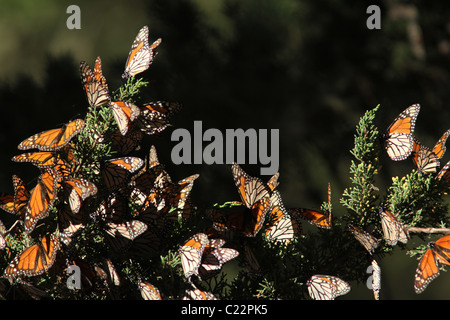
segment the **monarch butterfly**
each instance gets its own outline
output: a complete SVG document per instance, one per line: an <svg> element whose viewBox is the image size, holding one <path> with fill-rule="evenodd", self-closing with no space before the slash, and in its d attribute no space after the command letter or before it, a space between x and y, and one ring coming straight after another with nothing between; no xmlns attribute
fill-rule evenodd
<svg viewBox="0 0 450 320"><path fill-rule="evenodd" d="M124 72L121 78L129 78L148 69L153 60L155 54L154 51L158 47L162 40L159 37L150 47L148 41L149 31L147 26L143 26L145 27L141 28L135 39L133 43L126 63Z"/></svg>
<svg viewBox="0 0 450 320"><path fill-rule="evenodd" d="M107 223L107 228L106 232L109 236L109 239L114 250L118 252L128 249L131 245L132 241L142 234L147 230L147 224L141 221L137 220L132 220L116 224L112 222Z"/></svg>
<svg viewBox="0 0 450 320"><path fill-rule="evenodd" d="M30 233L34 228L38 220L44 218L47 214L49 209L53 204L57 197L57 186L59 178L55 170L48 169L43 172L38 180L38 182L35 187L31 190L30 194L30 198L25 212L24 223L25 232Z"/></svg>
<svg viewBox="0 0 450 320"><path fill-rule="evenodd" d="M232 171L234 180L240 196L245 205L250 208L261 199L268 198L270 197L269 190L259 178L249 176L235 161L232 165Z"/></svg>
<svg viewBox="0 0 450 320"><path fill-rule="evenodd" d="M237 257L240 253L236 250L231 248L216 248L203 255L201 264L198 271L201 280L206 280L210 278L219 272L223 265L225 263Z"/></svg>
<svg viewBox="0 0 450 320"><path fill-rule="evenodd" d="M260 201L249 210L243 203L237 201L232 203L231 206L227 206L223 207L218 210L214 208L208 212L214 221L213 226L216 230L220 231L233 230L238 232L247 237L255 237L263 225L265 215L270 206L270 199L265 199L264 202Z"/></svg>
<svg viewBox="0 0 450 320"><path fill-rule="evenodd" d="M414 163L418 169L418 171L425 174L430 173L436 172L438 167L439 167L440 163L439 159L435 153L428 148L423 145L414 138L414 142L412 155L412 159Z"/></svg>
<svg viewBox="0 0 450 320"><path fill-rule="evenodd" d="M348 293L351 289L350 285L346 282L338 277L326 275L314 275L306 282L307 286L310 297L315 300L334 300L338 296L344 295Z"/></svg>
<svg viewBox="0 0 450 320"><path fill-rule="evenodd" d="M172 211L175 216L176 213L176 219L180 216L187 218L190 216L192 207L190 207L189 197L195 181L199 176L199 174L195 174L181 180L176 184L170 183L167 187L163 189L163 197L166 201L167 208L172 208L176 209Z"/></svg>
<svg viewBox="0 0 450 320"><path fill-rule="evenodd" d="M290 214L296 221L298 225L301 225L301 220L305 220L310 223L320 228L331 229L332 225L331 218L331 187L328 183L328 212L323 212L311 209L299 208L292 208L287 210L288 214Z"/></svg>
<svg viewBox="0 0 450 320"><path fill-rule="evenodd" d="M119 130L115 131L111 136L112 144L113 149L122 155L126 155L134 150L139 150L140 146L139 145L143 137L143 133L138 129L127 130L129 131L124 135L122 135Z"/></svg>
<svg viewBox="0 0 450 320"><path fill-rule="evenodd" d="M383 233L387 244L392 246L396 245L398 241L402 242L402 243L406 244L409 238L409 233L407 229L403 225L393 214L387 211L380 207L379 211Z"/></svg>
<svg viewBox="0 0 450 320"><path fill-rule="evenodd" d="M263 226L266 214L270 208L270 190L259 178L250 176L245 172L242 169L237 163L232 163L232 171L235 183L236 186L243 202L247 208L251 209L251 215L244 218L243 222L244 232L246 236L255 236Z"/></svg>
<svg viewBox="0 0 450 320"><path fill-rule="evenodd" d="M375 300L379 300L379 294L381 287L381 270L378 264L374 258L371 263L372 269L372 288L374 295Z"/></svg>
<svg viewBox="0 0 450 320"><path fill-rule="evenodd" d="M179 254L181 258L181 262L184 274L186 278L190 278L193 274L198 274L198 270L200 266L203 253L207 244L209 240L207 235L203 233L197 233L190 238L181 246L179 250Z"/></svg>
<svg viewBox="0 0 450 320"><path fill-rule="evenodd" d="M94 76L97 81L108 91L108 85L105 76L103 75L102 68L102 64L100 56L98 56L95 62L94 69Z"/></svg>
<svg viewBox="0 0 450 320"><path fill-rule="evenodd" d="M108 271L107 275L108 281L109 283L114 285L116 286L120 286L120 282L121 283L119 275L114 265L110 259L108 258L109 259L105 259L106 267L106 268Z"/></svg>
<svg viewBox="0 0 450 320"><path fill-rule="evenodd" d="M42 151L54 151L60 149L70 142L71 139L76 135L83 129L85 124L83 119L76 119L62 126L61 128L44 131L34 135L28 138L23 141L18 145L18 149L22 150L26 150L36 148Z"/></svg>
<svg viewBox="0 0 450 320"><path fill-rule="evenodd" d="M289 242L294 236L300 232L300 228L296 221L291 218L284 206L282 202L281 195L277 190L273 190L271 197L271 208L268 213L268 218L271 224L265 231L266 236L268 237L269 241Z"/></svg>
<svg viewBox="0 0 450 320"><path fill-rule="evenodd" d="M96 194L97 192L97 188L94 183L81 178L71 178L63 181L67 188L69 194L68 198L70 207L73 213L77 213L80 209L82 202L87 198Z"/></svg>
<svg viewBox="0 0 450 320"><path fill-rule="evenodd" d="M160 292L158 288L146 281L139 281L138 285L141 295L144 300L162 300Z"/></svg>
<svg viewBox="0 0 450 320"><path fill-rule="evenodd" d="M202 261L198 271L200 279L206 280L218 273L222 267L224 263L225 263L237 257L240 253L236 250L231 248L224 248L225 240L221 239L209 239L208 243L205 247L204 252L202 257Z"/></svg>
<svg viewBox="0 0 450 320"><path fill-rule="evenodd" d="M95 62L94 73L89 66L85 61L81 61L80 66L80 70L83 88L84 88L88 101L89 105L94 108L107 104L111 100L108 92L108 88L105 77L103 75L101 68L101 60L99 56Z"/></svg>
<svg viewBox="0 0 450 320"><path fill-rule="evenodd" d="M420 172L425 173L431 173L436 172L440 164L439 160L441 159L446 150L445 144L450 133L450 129L443 134L432 150L424 146L418 141L414 138L414 145L413 150L412 159L414 163Z"/></svg>
<svg viewBox="0 0 450 320"><path fill-rule="evenodd" d="M122 186L126 183L128 179L130 174L135 172L141 168L144 163L142 159L135 157L122 157L108 160L104 165L101 172L105 182L108 189L116 189Z"/></svg>
<svg viewBox="0 0 450 320"><path fill-rule="evenodd" d="M415 276L414 287L416 293L418 294L424 291L428 284L440 274L439 267L438 265L441 264L450 265L450 235L446 235L438 239L437 241L429 243L429 247L421 259L416 270Z"/></svg>
<svg viewBox="0 0 450 320"><path fill-rule="evenodd" d="M24 184L21 178L13 174L13 180L14 194L10 194L2 193L0 195L0 208L10 213L15 214L23 218L25 215L27 205L30 198L30 193Z"/></svg>
<svg viewBox="0 0 450 320"><path fill-rule="evenodd" d="M57 158L56 158L54 153L52 152L45 151L41 151L39 152L35 152L25 153L18 155L14 156L11 160L17 162L28 162L32 163L37 166L42 168L55 166L57 162Z"/></svg>
<svg viewBox="0 0 450 320"><path fill-rule="evenodd" d="M26 249L17 256L4 271L5 276L10 278L23 275L28 276L32 276L39 275L47 271L54 263L59 246L59 238L54 234L46 235L37 243Z"/></svg>
<svg viewBox="0 0 450 320"><path fill-rule="evenodd" d="M301 219L305 220L314 225L320 228L331 229L331 214L310 209L298 208L292 208L287 211L291 216L299 222Z"/></svg>
<svg viewBox="0 0 450 320"><path fill-rule="evenodd" d="M413 138L413 134L417 117L420 110L420 104L413 104L402 112L397 117L388 128L384 135L385 143L385 148L390 158L395 161L403 160L410 156L413 150L414 139Z"/></svg>
<svg viewBox="0 0 450 320"><path fill-rule="evenodd" d="M169 121L172 115L180 110L181 110L181 104L174 102L156 101L158 102L150 102L146 104L142 107L140 107L140 115L137 122L139 127L141 131L149 135L161 132L169 125Z"/></svg>
<svg viewBox="0 0 450 320"><path fill-rule="evenodd" d="M131 122L137 119L140 114L140 109L134 104L130 102L126 101L111 101L109 104L116 122L119 128L120 134L124 135L128 132Z"/></svg>
<svg viewBox="0 0 450 320"><path fill-rule="evenodd" d="M448 161L442 168L436 176L436 179L443 181L447 183L450 181L450 169L449 171L450 165L450 161Z"/></svg>
<svg viewBox="0 0 450 320"><path fill-rule="evenodd" d="M358 240L371 255L378 246L380 242L380 240L379 240L367 232L358 228L358 227L348 224L348 228L351 233L352 233L356 240Z"/></svg>
<svg viewBox="0 0 450 320"><path fill-rule="evenodd" d="M81 211L76 214L73 214L71 209L69 205L62 204L57 207L58 211L57 215L58 221L59 239L66 245L69 245L72 240L73 235L80 229L84 228L84 215Z"/></svg>

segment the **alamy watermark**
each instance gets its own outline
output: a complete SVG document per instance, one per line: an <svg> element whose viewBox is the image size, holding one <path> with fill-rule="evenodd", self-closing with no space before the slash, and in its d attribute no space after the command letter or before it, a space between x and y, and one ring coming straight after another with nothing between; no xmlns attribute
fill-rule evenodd
<svg viewBox="0 0 450 320"><path fill-rule="evenodd" d="M278 172L279 166L279 129L245 129L240 128L236 129L226 129L225 134L217 128L209 128L203 132L202 121L194 121L193 136L187 129L181 128L176 129L172 132L171 141L177 141L171 152L171 159L174 164L229 164L236 162L239 164L260 164L264 166L260 170L260 175L272 175ZM203 142L210 142L204 147Z"/></svg>

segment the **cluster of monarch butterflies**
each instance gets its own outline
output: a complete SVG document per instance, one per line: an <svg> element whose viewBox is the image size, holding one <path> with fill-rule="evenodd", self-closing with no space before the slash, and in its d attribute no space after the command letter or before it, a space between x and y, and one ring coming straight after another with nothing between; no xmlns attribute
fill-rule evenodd
<svg viewBox="0 0 450 320"><path fill-rule="evenodd" d="M276 189L279 183L279 172L271 177L266 184L260 178L251 176L244 171L237 163L233 163L231 167L234 181L240 197L242 201L232 201L224 205L216 205L206 210L207 215L213 223L203 232L194 234L179 248L184 275L190 282L193 275L202 280L207 279L218 272L224 263L237 257L240 253L236 249L223 247L227 239L243 238L244 248L242 252L247 269L251 275L259 272L260 267L251 247L245 239L256 237L261 232L268 242L285 244L302 234L302 221L308 222L320 228L331 229L331 193L330 184L328 188L328 211L324 212L312 209L298 208L288 209L284 206L280 192ZM350 289L348 283L336 277L323 275L315 275L312 282L308 282L308 291L313 299L333 299L337 296L347 293ZM216 299L212 293L200 291L202 295L197 297L204 299ZM193 283L193 292L199 292L197 288ZM327 293L317 293L323 291Z"/></svg>
<svg viewBox="0 0 450 320"><path fill-rule="evenodd" d="M111 99L107 82L103 74L101 60L98 56L93 71L86 62L82 61L80 67L82 86L86 94L90 111L105 107L110 109L116 126L103 136L96 136L93 146L110 141L118 157L103 159L101 163L90 164L77 158L77 138L87 126L87 118L70 121L59 128L44 131L31 136L20 143L18 149L28 151L11 158L16 162L28 162L39 168L40 174L34 187L30 188L17 174L13 176L13 193L0 193L0 208L12 214L16 221L8 230L0 219L0 250L8 247L17 236L26 236L25 248L18 253L4 270L4 276L14 283L19 285L34 298L48 296L24 278L44 274L51 269L66 270L69 265L77 265L81 270L83 284L92 283L92 277L99 277L112 286L120 284L120 277L109 257L93 266L82 261L64 258L77 234L92 223L101 225L104 231L104 238L108 240L110 250L115 254L127 253L151 256L155 254L166 230L171 222L190 215L195 208L188 199L197 174L174 183L159 161L153 145L146 161L128 154L138 148L144 134L151 135L161 132L169 125L170 117L181 108L180 103L159 101L146 103L142 106L129 102ZM143 26L132 44L122 77L127 79L147 70L152 62L161 38L149 46L148 39L148 26ZM160 294L148 281L138 279L138 287L144 299L155 298ZM94 183L83 177L82 168L87 165L94 167L99 180ZM56 228L50 232L47 223L56 222ZM89 205L85 205L87 200L93 200Z"/></svg>
<svg viewBox="0 0 450 320"><path fill-rule="evenodd" d="M414 135L415 126L420 108L420 104L413 104L398 115L383 134L384 145L389 158L395 161L399 161L411 158L418 171L423 174L436 174L435 179L448 183L450 176L450 161L442 167L438 173L440 162L446 150L446 142L450 133L450 129L446 131L431 149L421 143ZM429 283L439 275L439 264L450 264L450 236L445 236L429 244L429 248L422 257L416 270L414 282L414 289L417 294L423 292ZM380 206L379 213L384 241L390 246L394 246L399 242L406 244L410 236L407 227L402 224L397 215ZM349 224L348 229L371 255L382 241L368 232ZM379 297L380 281L380 270L374 258L372 261L374 282L373 286L375 298Z"/></svg>

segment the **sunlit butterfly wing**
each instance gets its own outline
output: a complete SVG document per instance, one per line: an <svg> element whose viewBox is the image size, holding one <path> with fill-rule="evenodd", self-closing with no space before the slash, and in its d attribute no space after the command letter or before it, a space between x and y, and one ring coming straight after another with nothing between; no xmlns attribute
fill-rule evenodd
<svg viewBox="0 0 450 320"><path fill-rule="evenodd" d="M116 189L122 186L128 182L130 175L140 169L144 163L142 159L135 157L123 157L109 160L104 164L102 171L102 175L108 189Z"/></svg>
<svg viewBox="0 0 450 320"><path fill-rule="evenodd" d="M41 175L35 187L31 190L30 194L30 198L25 212L24 223L25 232L30 233L34 228L38 220L44 218L48 213L49 208L52 206L57 197L57 186L59 178L55 170L45 170Z"/></svg>
<svg viewBox="0 0 450 320"><path fill-rule="evenodd" d="M147 230L147 226L144 222L137 220L132 220L116 224L118 223L108 222L107 225L108 229L106 231L109 236L109 239L114 250L118 252L122 252L129 249L132 244L133 240L142 234Z"/></svg>
<svg viewBox="0 0 450 320"><path fill-rule="evenodd" d="M279 184L278 180L279 176L279 172L278 172L272 176L267 183L268 188L269 186L270 191L273 191Z"/></svg>
<svg viewBox="0 0 450 320"><path fill-rule="evenodd" d="M297 222L291 218L284 206L280 194L277 190L273 190L271 197L271 207L267 214L270 225L265 229L265 233L269 241L282 242L286 243L291 241L295 235L299 235L299 226Z"/></svg>
<svg viewBox="0 0 450 320"><path fill-rule="evenodd" d="M450 182L450 161L448 161L442 168L436 176L436 179L440 180L446 183Z"/></svg>
<svg viewBox="0 0 450 320"><path fill-rule="evenodd" d="M372 267L372 292L373 290L375 300L379 300L379 295L381 288L381 270L378 264L374 258L371 263Z"/></svg>
<svg viewBox="0 0 450 320"><path fill-rule="evenodd" d="M208 251L208 252L203 254L201 266L199 267L198 274L202 280L206 280L219 273L224 263L225 263L237 257L240 253L236 250L231 248L226 248L219 247Z"/></svg>
<svg viewBox="0 0 450 320"><path fill-rule="evenodd" d="M435 145L432 150L433 153L441 160L446 150L446 142L450 134L450 129L444 133Z"/></svg>
<svg viewBox="0 0 450 320"><path fill-rule="evenodd" d="M435 153L415 139L414 140L412 158L413 162L416 166L419 172L426 174L428 173L432 173L436 172L438 167L440 166L440 162L438 157Z"/></svg>
<svg viewBox="0 0 450 320"><path fill-rule="evenodd" d="M144 26L139 32L135 39L133 43L126 63L124 72L121 78L129 78L144 71L148 69L153 60L155 54L154 52L161 42L161 39L157 39L150 47L148 41L149 31L147 26Z"/></svg>
<svg viewBox="0 0 450 320"><path fill-rule="evenodd" d="M392 246L396 245L399 240L402 243L406 244L409 238L409 234L407 229L403 225L393 214L387 211L380 206L379 211L384 238L387 244Z"/></svg>
<svg viewBox="0 0 450 320"><path fill-rule="evenodd" d="M62 126L61 128L44 131L34 135L24 140L18 145L18 149L22 150L26 150L36 148L42 151L54 151L60 149L68 144L72 138L76 135L83 129L85 124L83 119L76 119Z"/></svg>
<svg viewBox="0 0 450 320"><path fill-rule="evenodd" d="M97 68L94 75L94 73L86 62L82 61L80 64L80 70L82 82L83 87L87 97L89 105L94 108L107 104L111 100L108 92L108 88L105 80L102 73L99 73L98 69L100 65L95 64ZM106 83L102 83L104 79Z"/></svg>
<svg viewBox="0 0 450 320"><path fill-rule="evenodd" d="M102 85L105 90L106 88L106 92L108 92L108 85L105 76L103 75L101 58L98 56L95 62L94 71L94 76L97 81Z"/></svg>
<svg viewBox="0 0 450 320"><path fill-rule="evenodd" d="M426 251L419 263L418 267L415 274L414 286L415 292L419 294L424 291L428 284L440 274L439 268L439 264L450 265L450 235L446 235L438 239L437 241L429 243L429 247Z"/></svg>
<svg viewBox="0 0 450 320"><path fill-rule="evenodd" d="M47 271L54 263L59 246L59 238L54 234L46 235L37 243L26 249L16 256L16 257L4 271L5 276L10 278L23 275L28 276L32 276L39 275Z"/></svg>
<svg viewBox="0 0 450 320"><path fill-rule="evenodd" d="M114 265L110 259L107 259L105 260L106 264L106 269L108 270L107 277L109 283L114 285L116 286L120 286L120 282L121 283L119 275Z"/></svg>
<svg viewBox="0 0 450 320"><path fill-rule="evenodd" d="M191 213L188 207L189 201L189 197L193 187L195 181L199 176L199 174L195 174L181 180L176 184L171 184L163 190L164 197L168 205L169 203L171 207L175 209L172 214L177 217L181 216L188 219Z"/></svg>
<svg viewBox="0 0 450 320"><path fill-rule="evenodd" d="M310 297L315 300L334 300L338 296L344 295L348 293L351 289L349 284L343 280L337 277L326 275L313 275L307 282L307 286Z"/></svg>
<svg viewBox="0 0 450 320"><path fill-rule="evenodd" d="M131 122L137 119L140 113L140 109L134 104L130 102L126 101L111 101L109 104L118 127L121 134L124 135L128 132Z"/></svg>
<svg viewBox="0 0 450 320"><path fill-rule="evenodd" d="M139 281L138 285L141 295L144 300L162 300L161 295L159 289L150 283L146 281Z"/></svg>
<svg viewBox="0 0 450 320"><path fill-rule="evenodd" d="M232 169L233 177L240 196L245 205L250 208L261 199L270 198L269 189L259 178L250 176L236 163L232 163Z"/></svg>
<svg viewBox="0 0 450 320"><path fill-rule="evenodd" d="M208 238L206 234L202 233L197 233L186 241L179 249L183 271L186 278L189 278L193 275L198 273L198 269L200 266L202 257L205 247L208 243Z"/></svg>
<svg viewBox="0 0 450 320"><path fill-rule="evenodd" d="M43 151L41 152L34 152L26 153L14 156L11 161L20 162L28 162L32 163L37 166L42 168L55 166L57 162L57 158L55 156L53 152Z"/></svg>
<svg viewBox="0 0 450 320"><path fill-rule="evenodd" d="M85 199L96 194L97 192L97 188L95 184L85 179L79 178L71 178L63 181L68 191L69 196L68 197L70 207L73 213L77 213L80 209L82 204Z"/></svg>
<svg viewBox="0 0 450 320"><path fill-rule="evenodd" d="M390 158L395 161L403 160L410 156L413 149L413 134L417 117L420 110L420 104L414 104L409 107L399 114L399 115L388 128L384 135L385 141L385 148Z"/></svg>
<svg viewBox="0 0 450 320"><path fill-rule="evenodd" d="M350 224L348 224L348 228L358 242L371 254L373 253L375 249L379 246L380 240L376 238L367 232L357 227Z"/></svg>

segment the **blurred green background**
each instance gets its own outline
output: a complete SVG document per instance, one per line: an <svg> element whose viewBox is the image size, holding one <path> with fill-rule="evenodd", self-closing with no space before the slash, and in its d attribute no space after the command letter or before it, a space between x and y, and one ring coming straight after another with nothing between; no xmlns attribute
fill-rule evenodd
<svg viewBox="0 0 450 320"><path fill-rule="evenodd" d="M416 127L416 136L430 147L450 125L448 102L450 97L450 3L446 1L394 1L370 2L358 0L337 1L297 0L181 0L177 1L151 0L118 1L2 0L0 6L0 99L2 114L0 121L0 138L1 154L0 191L12 192L11 175L16 174L32 184L38 172L32 165L12 163L9 158L19 153L16 144L34 133L57 127L75 117L83 117L88 109L79 74L79 62L84 59L92 66L97 56L101 56L105 75L112 89L118 88L129 49L139 29L146 24L150 29L150 43L160 36L163 40L158 55L150 69L141 75L151 83L144 95L147 100L175 100L183 103L184 109L173 120L174 127L158 137L146 137L145 154L152 143L156 145L159 157L175 180L200 172L192 195L196 204L205 205L238 199L228 165L172 165L169 152L176 143L169 140L173 128L185 128L193 132L193 120L203 120L203 128L280 129L280 189L286 206L318 208L326 198L327 183L331 181L334 215L344 214L338 199L349 182L348 169L355 125L364 111L381 104L377 117L378 128L383 132L397 114L414 102L423 105ZM383 299L450 299L450 276L444 272L419 296L413 292L413 280L417 261L398 249L395 254L381 261ZM381 161L384 169L376 183L382 192L390 184L392 176L405 174L413 168L411 161L391 162L384 152ZM367 6L377 3L381 10L381 30L370 30L366 28ZM81 30L68 30L66 8L73 3L81 8ZM372 299L372 293L363 285L356 286L344 299ZM259 175L259 166L244 166L251 175Z"/></svg>

